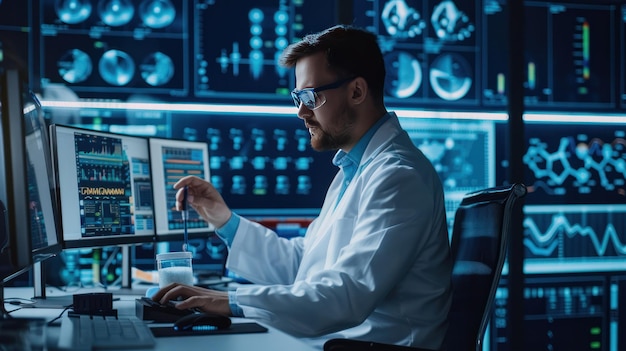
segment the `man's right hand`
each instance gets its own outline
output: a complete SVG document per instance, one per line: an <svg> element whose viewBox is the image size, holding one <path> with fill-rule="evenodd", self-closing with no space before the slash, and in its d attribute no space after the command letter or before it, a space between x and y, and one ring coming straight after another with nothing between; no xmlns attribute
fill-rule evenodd
<svg viewBox="0 0 626 351"><path fill-rule="evenodd" d="M176 196L176 206L177 210L183 210L184 191L184 187L187 186L188 190L187 198L188 204L192 206L204 220L218 228L224 225L230 219L232 212L225 202L221 195L210 182L195 176L187 176L182 178L174 185L174 189L178 189Z"/></svg>

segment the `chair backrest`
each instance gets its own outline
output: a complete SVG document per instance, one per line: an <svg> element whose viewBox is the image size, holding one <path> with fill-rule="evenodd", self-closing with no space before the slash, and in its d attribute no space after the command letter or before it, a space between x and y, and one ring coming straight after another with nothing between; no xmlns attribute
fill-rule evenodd
<svg viewBox="0 0 626 351"><path fill-rule="evenodd" d="M507 252L510 230L512 226L511 220L516 208L522 204L521 200L527 193L526 187L522 184L490 188L466 194L455 214L451 243L451 252L454 263L452 282L454 292L452 305L448 316L449 324L445 350L452 351L482 350L482 341L491 313L496 291Z"/></svg>

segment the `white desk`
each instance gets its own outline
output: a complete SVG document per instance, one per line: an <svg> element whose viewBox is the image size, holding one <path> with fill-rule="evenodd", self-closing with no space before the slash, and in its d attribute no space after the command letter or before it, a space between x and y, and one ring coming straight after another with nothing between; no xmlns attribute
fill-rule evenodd
<svg viewBox="0 0 626 351"><path fill-rule="evenodd" d="M315 351L316 349L300 340L271 327L265 326L270 330L266 333L232 334L176 337L156 337L156 347L150 350L161 351L201 351L205 350L238 351ZM61 309L45 308L23 308L10 314L15 317L41 317L51 320L60 315ZM135 315L135 299L139 296L120 296L120 301L113 301L113 307L118 310L118 315ZM49 351L55 351L60 337L60 319L53 326L49 326L47 335ZM33 294L33 288L5 288L5 298L30 298ZM5 307L8 311L15 310L20 307L5 303ZM250 321L250 320L234 318L233 323ZM115 298L119 295L114 293Z"/></svg>

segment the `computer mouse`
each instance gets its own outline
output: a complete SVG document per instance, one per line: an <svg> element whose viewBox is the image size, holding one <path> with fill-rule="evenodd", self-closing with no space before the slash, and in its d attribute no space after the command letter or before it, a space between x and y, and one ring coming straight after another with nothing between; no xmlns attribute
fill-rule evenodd
<svg viewBox="0 0 626 351"><path fill-rule="evenodd" d="M206 330L227 329L231 324L231 319L227 316L217 314L203 313L195 313L179 318L174 324L173 328L177 331Z"/></svg>

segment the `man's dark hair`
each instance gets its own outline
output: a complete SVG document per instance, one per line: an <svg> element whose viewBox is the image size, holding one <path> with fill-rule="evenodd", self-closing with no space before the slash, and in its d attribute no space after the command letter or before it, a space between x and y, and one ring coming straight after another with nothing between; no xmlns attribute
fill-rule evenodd
<svg viewBox="0 0 626 351"><path fill-rule="evenodd" d="M309 34L300 41L288 46L281 55L279 63L285 67L294 67L299 59L320 52L325 52L330 71L336 72L337 78L360 77L364 78L368 85L374 99L382 103L385 77L385 66L381 50L378 44L376 35L363 29L346 25L338 25L314 34Z"/></svg>

